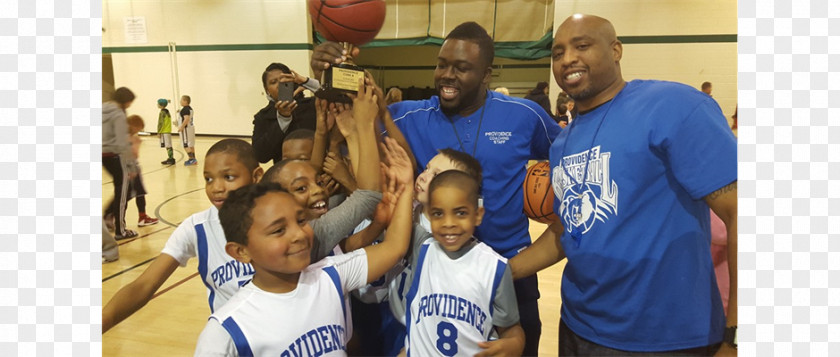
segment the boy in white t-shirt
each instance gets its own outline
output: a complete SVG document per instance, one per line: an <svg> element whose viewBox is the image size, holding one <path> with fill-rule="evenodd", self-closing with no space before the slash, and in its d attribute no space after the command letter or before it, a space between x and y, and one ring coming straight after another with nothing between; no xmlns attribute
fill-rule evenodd
<svg viewBox="0 0 840 357"><path fill-rule="evenodd" d="M256 272L251 282L242 287L230 301L211 316L197 343L196 356L215 355L240 356L251 355L294 356L309 355L316 356L345 355L346 343L349 339L346 315L345 294L379 278L403 256L408 248L412 222L411 212L412 194L408 187L414 178L408 156L391 140L387 140L388 153L399 152L398 157L387 153L393 178L400 187L394 214L383 242L312 264L310 257L314 234L307 222L307 212L291 195L275 183L261 183L234 191L220 210L220 219L227 238L226 251L240 262L252 265Z"/></svg>

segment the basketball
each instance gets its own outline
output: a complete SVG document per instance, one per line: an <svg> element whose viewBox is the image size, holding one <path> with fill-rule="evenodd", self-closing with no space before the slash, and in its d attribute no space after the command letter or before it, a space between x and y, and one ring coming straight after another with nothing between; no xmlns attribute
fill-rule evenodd
<svg viewBox="0 0 840 357"><path fill-rule="evenodd" d="M551 173L549 162L543 161L530 166L527 170L526 177L523 184L524 212L528 217L539 222L549 224L559 219L553 211L554 195L551 184L550 171Z"/></svg>
<svg viewBox="0 0 840 357"><path fill-rule="evenodd" d="M385 15L385 2L381 0L308 0L308 10L316 30L329 41L340 42L348 42L358 46L371 41L378 33L384 23Z"/></svg>

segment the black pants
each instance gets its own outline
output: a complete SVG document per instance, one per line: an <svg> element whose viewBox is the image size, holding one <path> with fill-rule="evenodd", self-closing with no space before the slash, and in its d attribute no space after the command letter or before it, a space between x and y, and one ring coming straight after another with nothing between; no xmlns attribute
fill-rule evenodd
<svg viewBox="0 0 840 357"><path fill-rule="evenodd" d="M128 184L128 178L124 173L125 166L119 156L103 156L102 161L104 168L113 176L114 192L114 197L108 206L107 212L113 213L115 218L115 234L120 236L124 234L125 224L125 214L127 198Z"/></svg>
<svg viewBox="0 0 840 357"><path fill-rule="evenodd" d="M536 274L531 276L516 280L514 282L520 317L520 322L525 334L525 347L523 351L523 356L538 356L539 342L541 334L541 322L539 314L538 298L540 297L538 287L538 280Z"/></svg>
<svg viewBox="0 0 840 357"><path fill-rule="evenodd" d="M558 338L558 355L561 356L711 356L715 354L721 345L720 343L688 349L656 352L632 352L613 349L606 347L584 339L573 332L561 319L559 327Z"/></svg>

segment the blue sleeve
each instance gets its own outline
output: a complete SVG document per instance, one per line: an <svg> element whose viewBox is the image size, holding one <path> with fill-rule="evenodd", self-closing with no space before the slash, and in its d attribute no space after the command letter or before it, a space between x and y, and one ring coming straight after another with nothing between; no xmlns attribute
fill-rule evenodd
<svg viewBox="0 0 840 357"><path fill-rule="evenodd" d="M737 180L737 142L726 121L725 117L716 102L709 98L702 101L681 120L664 121L662 126L653 131L654 143L665 156L666 160L677 180L693 198L698 200L726 185Z"/></svg>
<svg viewBox="0 0 840 357"><path fill-rule="evenodd" d="M535 125L531 143L531 158L536 159L548 159L550 146L561 130L561 127L552 119L550 115L543 110L537 110L539 120Z"/></svg>

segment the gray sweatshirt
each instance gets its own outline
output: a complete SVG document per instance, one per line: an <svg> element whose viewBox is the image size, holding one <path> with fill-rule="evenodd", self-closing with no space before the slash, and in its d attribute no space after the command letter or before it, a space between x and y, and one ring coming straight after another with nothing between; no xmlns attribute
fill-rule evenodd
<svg viewBox="0 0 840 357"><path fill-rule="evenodd" d="M124 174L136 173L136 160L131 150L131 145L128 139L129 135L126 113L114 101L110 101L103 104L102 113L102 153L109 153L118 154L126 166L127 172Z"/></svg>

